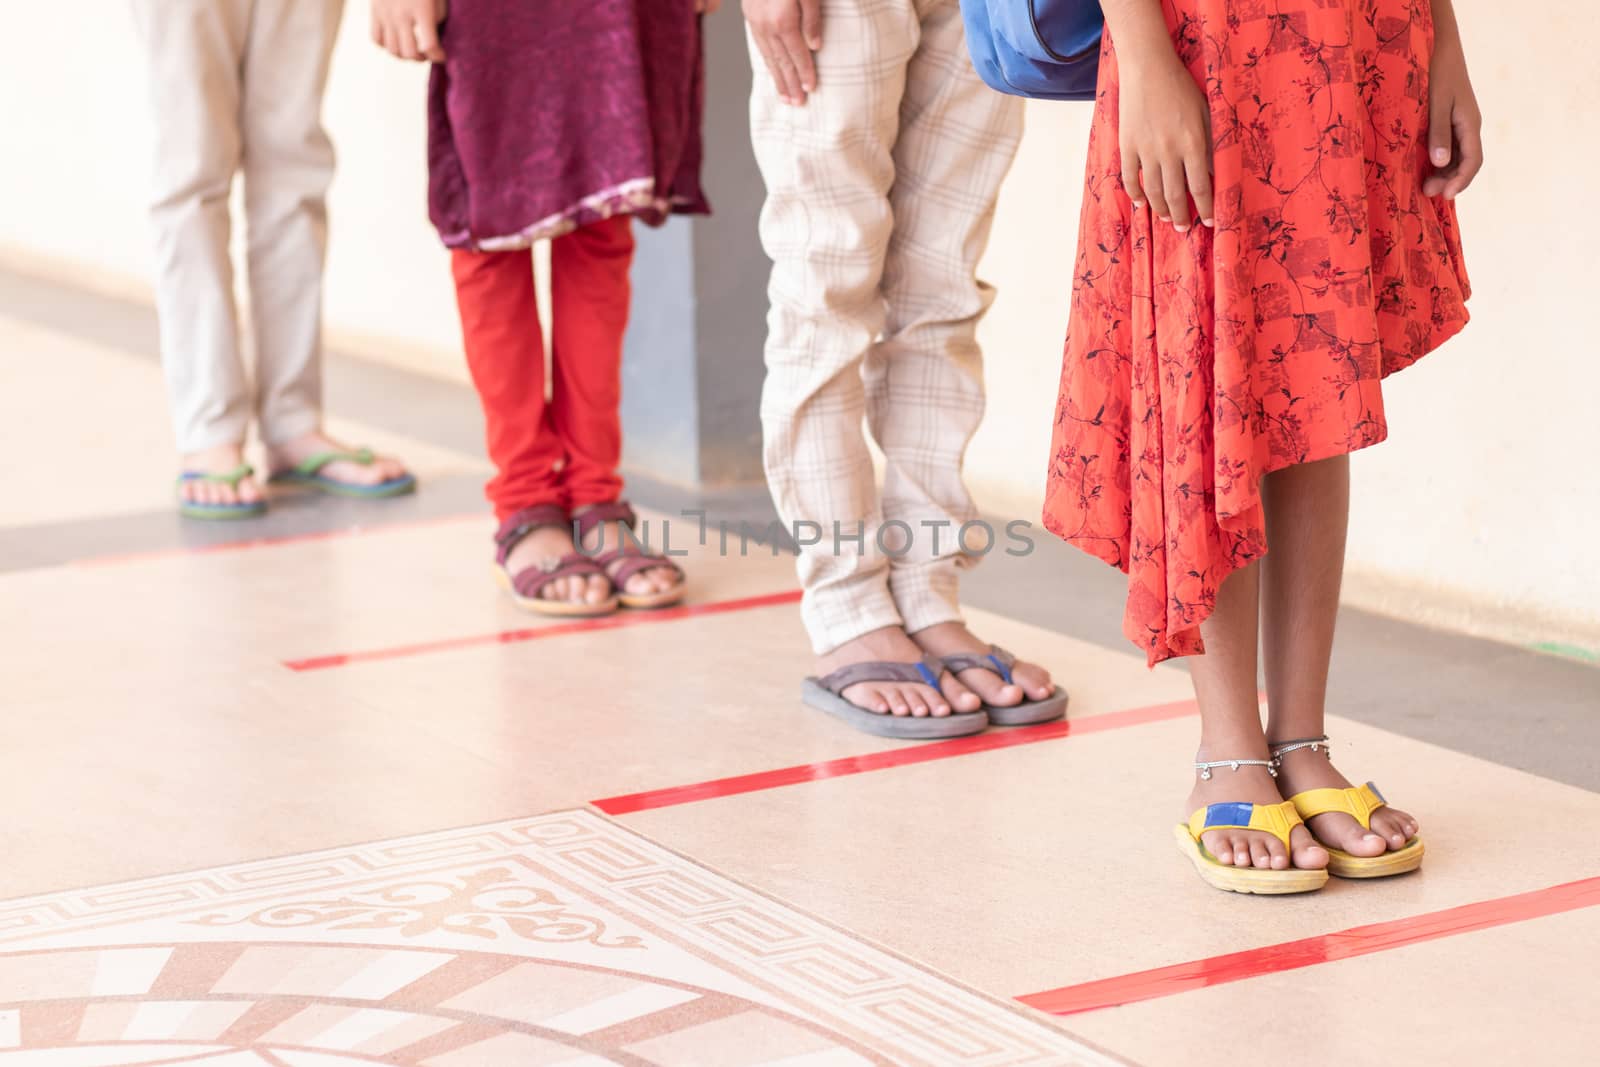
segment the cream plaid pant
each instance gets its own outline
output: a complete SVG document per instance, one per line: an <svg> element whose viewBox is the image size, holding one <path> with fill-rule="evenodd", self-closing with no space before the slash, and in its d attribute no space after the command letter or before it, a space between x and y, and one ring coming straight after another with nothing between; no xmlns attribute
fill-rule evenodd
<svg viewBox="0 0 1600 1067"><path fill-rule="evenodd" d="M969 64L958 0L824 0L817 89L802 108L783 105L754 47L753 143L769 194L759 222L763 245L772 259L767 370L761 405L766 473L778 512L788 528L818 542L801 550L802 616L818 654L883 626L902 625L909 632L959 618L958 570L976 560L958 545L957 531L977 513L962 478L963 453L983 414L984 394L976 326L995 295L975 274L991 228L996 198L1022 133L1021 102L985 88ZM863 419L886 460L881 494L863 431ZM982 551L985 535L973 532L967 546Z"/></svg>

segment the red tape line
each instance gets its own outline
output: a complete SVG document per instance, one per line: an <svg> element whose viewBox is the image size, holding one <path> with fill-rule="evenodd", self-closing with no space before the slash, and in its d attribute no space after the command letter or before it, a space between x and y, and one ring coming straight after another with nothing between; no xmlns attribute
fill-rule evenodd
<svg viewBox="0 0 1600 1067"><path fill-rule="evenodd" d="M542 626L478 635L473 635L378 649L284 661L283 665L292 671L305 672L496 644L511 644L540 639L754 609L797 602L802 597L799 590L650 610L626 610L610 615Z"/></svg>
<svg viewBox="0 0 1600 1067"><path fill-rule="evenodd" d="M608 815L620 815L880 770L1178 718L1195 714L1197 705L1191 700L1074 719L1066 719L1038 726L993 731L947 741L927 743L861 755L607 798L590 803Z"/></svg>
<svg viewBox="0 0 1600 1067"><path fill-rule="evenodd" d="M1600 905L1600 876L1524 893L1322 935L1017 997L1018 1001L1054 1015L1069 1015L1139 1002L1231 982L1377 953L1418 943Z"/></svg>

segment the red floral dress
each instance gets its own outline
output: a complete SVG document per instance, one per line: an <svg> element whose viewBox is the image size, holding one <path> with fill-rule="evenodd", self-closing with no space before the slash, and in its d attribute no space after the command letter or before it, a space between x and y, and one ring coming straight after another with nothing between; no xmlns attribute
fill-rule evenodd
<svg viewBox="0 0 1600 1067"><path fill-rule="evenodd" d="M1436 347L1466 324L1469 289L1451 204L1423 196L1433 26L1429 0L1162 0L1176 48L1209 100L1214 146L1215 230L1197 224L1184 235L1142 210L1136 217L1120 180L1117 59L1109 37L1104 45L1045 509L1047 528L1130 575L1123 631L1155 661L1203 651L1198 631L1225 576L1266 553L1259 481L1271 471L1377 444L1388 435L1380 381Z"/></svg>

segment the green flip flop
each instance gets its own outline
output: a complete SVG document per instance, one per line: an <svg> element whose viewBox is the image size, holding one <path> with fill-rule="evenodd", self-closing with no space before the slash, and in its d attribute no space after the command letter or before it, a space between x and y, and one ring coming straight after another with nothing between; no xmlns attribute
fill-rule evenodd
<svg viewBox="0 0 1600 1067"><path fill-rule="evenodd" d="M275 473L268 480L274 483L288 483L305 486L336 495L357 498L384 498L402 495L414 491L416 484L415 476L408 472L399 477L370 485L347 482L325 476L320 472L331 463L340 461L368 465L376 462L376 456L368 447L353 451L326 451L313 454L292 468Z"/></svg>
<svg viewBox="0 0 1600 1067"><path fill-rule="evenodd" d="M181 496L181 488L184 484L197 481L228 485L236 489L241 481L255 472L250 465L243 463L226 472L212 473L201 471L182 471L177 479L179 490L179 513L185 517L207 520L226 520L256 517L266 513L267 505L265 500L219 504L202 503L186 500Z"/></svg>

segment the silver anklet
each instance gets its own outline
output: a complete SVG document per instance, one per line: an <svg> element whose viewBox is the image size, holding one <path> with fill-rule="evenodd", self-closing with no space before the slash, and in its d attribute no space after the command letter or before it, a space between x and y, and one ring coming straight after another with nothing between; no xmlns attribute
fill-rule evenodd
<svg viewBox="0 0 1600 1067"><path fill-rule="evenodd" d="M1211 780L1213 768L1229 767L1236 772L1243 766L1264 766L1272 777L1277 778L1277 765L1275 760L1238 759L1203 762L1196 761L1193 765L1202 780Z"/></svg>
<svg viewBox="0 0 1600 1067"><path fill-rule="evenodd" d="M1281 765L1282 757L1292 752L1303 749L1309 749L1313 752L1321 751L1331 761L1331 748L1328 736L1324 735L1316 738L1295 739L1270 746L1271 757L1275 764Z"/></svg>

